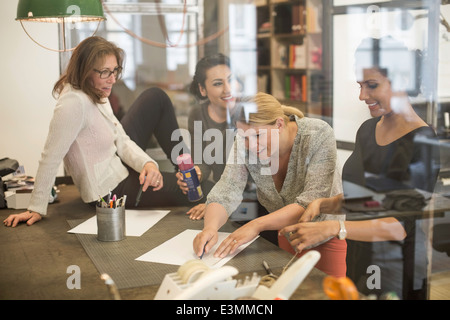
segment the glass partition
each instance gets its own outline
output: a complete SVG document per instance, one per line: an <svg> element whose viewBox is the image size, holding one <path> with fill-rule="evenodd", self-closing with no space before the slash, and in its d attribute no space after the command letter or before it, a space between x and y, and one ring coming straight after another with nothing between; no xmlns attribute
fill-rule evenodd
<svg viewBox="0 0 450 320"><path fill-rule="evenodd" d="M333 114L332 122L338 144L344 184L345 207L348 211L346 219L370 225L374 236L387 231L398 222L404 227L405 238L399 241L388 242L373 238L364 243L360 241L348 240L347 275L355 281L360 292L381 295L387 291L394 291L403 299L418 299L433 298L433 277L448 276L450 261L442 244L446 240L442 233L450 231L448 197L449 143L445 120L450 95L444 84L449 81L446 68L438 67L440 63L447 64L446 59L443 55L448 48L448 6L441 6L439 1L336 1L329 10L330 14L328 49L323 51L329 55L332 89L331 97ZM397 193L412 201L413 193L424 199L423 205L408 208L392 207L391 197ZM354 185L373 193L364 201L360 200L361 207L357 207L357 199L368 196ZM396 118L402 120L389 132L385 130ZM383 85L381 79L387 80L388 91L381 92ZM413 149L422 160L407 155ZM429 135L422 136L418 130L429 130ZM409 178L398 178L404 169ZM408 148L403 142L408 135L410 140ZM401 149L402 160L394 155ZM385 223L378 231L374 232L380 223ZM425 178L414 181L417 174ZM395 166L398 173L389 172ZM400 181L404 183L393 186Z"/></svg>
<svg viewBox="0 0 450 320"><path fill-rule="evenodd" d="M198 60L221 52L230 58L230 73L225 77L230 86L230 94L224 100L250 96L259 91L273 94L282 104L299 108L306 116L325 120L333 129L337 143L338 171L342 175L344 200L342 209L348 221L359 222L370 237L348 239L347 273L362 294L385 298L389 291L404 299L430 298L430 285L435 274L450 271L449 257L442 246L448 234L450 201L450 126L447 121L450 110L450 39L450 28L446 19L450 19L450 5L440 5L439 1L298 0L156 1L124 1L104 0L107 21L100 24L71 25L67 42L73 46L94 32L120 45L126 51L126 63L122 79L114 87L112 105L117 117L121 118L140 94L147 88L155 86L163 89L169 96L174 106L178 123L191 149L195 143L188 130L191 111L207 101L189 91ZM171 170L170 161L153 138L149 143L147 152L160 163L162 170ZM393 115L405 116L398 131L379 131L376 127ZM61 54L61 70L64 70L71 52ZM214 140L215 136L200 136L201 143ZM426 134L408 135L419 127ZM248 195L253 202L257 197L251 187ZM376 94L383 84L387 91Z"/></svg>

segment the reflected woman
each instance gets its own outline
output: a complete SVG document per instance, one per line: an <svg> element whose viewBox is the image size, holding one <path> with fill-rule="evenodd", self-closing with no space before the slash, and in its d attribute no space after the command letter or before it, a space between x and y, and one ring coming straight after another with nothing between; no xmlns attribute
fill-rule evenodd
<svg viewBox="0 0 450 320"><path fill-rule="evenodd" d="M439 148L433 149L430 155L419 139L435 139L436 135L433 129L418 116L411 104L409 96L417 95L420 79L415 78L416 64L420 64L420 53L407 48L401 43L390 37L378 39L364 39L355 53L357 82L360 86L359 99L366 103L372 118L364 122L358 130L355 142L355 149L344 165L342 179L381 191L388 186L386 190L416 188L432 192L437 178L439 158ZM423 282L425 278L426 264L423 245L424 235L419 226L421 220L414 216L398 215L400 216L361 221L345 221L348 242L347 263L347 274L356 284L360 292L367 294L374 293L379 295L393 290L401 297L405 299L425 298L425 288ZM283 229L282 233L295 232L290 238L291 244L299 250L318 238L325 238L339 233L341 227L336 223L305 223L321 212L341 212L342 194L333 198L315 200L308 207L299 224ZM381 285L370 289L366 283L371 274L367 271L369 266L379 266L381 273ZM407 261L409 255L404 255L406 246L413 246L417 240L415 260ZM403 276L414 282L413 287L403 291ZM404 270L403 266L408 264L415 267ZM404 64L407 60L413 65ZM410 71L413 76L407 77Z"/></svg>

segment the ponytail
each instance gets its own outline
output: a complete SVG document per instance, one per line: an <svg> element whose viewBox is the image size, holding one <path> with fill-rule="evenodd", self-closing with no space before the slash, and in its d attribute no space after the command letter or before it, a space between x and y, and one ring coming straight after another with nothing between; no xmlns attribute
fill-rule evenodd
<svg viewBox="0 0 450 320"><path fill-rule="evenodd" d="M296 115L297 117L302 118L304 117L304 115L302 111L294 107L289 106L281 105L281 109L283 110L284 116L285 114L288 118L289 117L293 115Z"/></svg>
<svg viewBox="0 0 450 320"><path fill-rule="evenodd" d="M232 117L234 124L237 122L243 122L255 125L271 125L275 124L276 120L281 117L287 124L290 120L290 117L294 115L300 118L304 118L304 114L298 109L293 107L281 105L279 101L274 97L272 95L260 92L254 96L242 99L240 103L235 108Z"/></svg>

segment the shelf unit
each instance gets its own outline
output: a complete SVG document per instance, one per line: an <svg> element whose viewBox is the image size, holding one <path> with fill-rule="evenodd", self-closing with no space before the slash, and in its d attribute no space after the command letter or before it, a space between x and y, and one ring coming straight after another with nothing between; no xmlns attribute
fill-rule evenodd
<svg viewBox="0 0 450 320"><path fill-rule="evenodd" d="M322 80L323 76L322 67L322 0L261 0L255 1L257 12L257 26L258 34L257 38L258 58L258 90L274 95L283 104L294 106L306 113L312 115L324 116L322 98Z"/></svg>

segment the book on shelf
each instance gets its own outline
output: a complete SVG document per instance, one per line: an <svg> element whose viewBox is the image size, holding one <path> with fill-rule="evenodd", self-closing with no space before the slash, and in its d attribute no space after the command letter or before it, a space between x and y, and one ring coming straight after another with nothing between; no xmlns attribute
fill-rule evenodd
<svg viewBox="0 0 450 320"><path fill-rule="evenodd" d="M306 85L307 79L306 75L297 74L291 75L286 75L284 81L285 79L284 88L284 94L283 98L286 99L304 102L307 102L307 87Z"/></svg>
<svg viewBox="0 0 450 320"><path fill-rule="evenodd" d="M297 4L281 3L274 8L274 33L277 34L305 34L307 30L307 8L302 4Z"/></svg>
<svg viewBox="0 0 450 320"><path fill-rule="evenodd" d="M286 44L276 42L274 45L274 49L272 53L273 57L272 58L272 66L276 68L284 68L288 66L288 48Z"/></svg>
<svg viewBox="0 0 450 320"><path fill-rule="evenodd" d="M292 68L297 69L301 69L306 68L306 63L307 59L306 54L306 48L304 44L300 45L297 45L293 44L295 45L290 45L290 63L289 67Z"/></svg>
<svg viewBox="0 0 450 320"><path fill-rule="evenodd" d="M276 43L275 46L274 55L272 65L277 68L303 69L307 67L307 63L306 46L303 44L292 44L288 45L281 43Z"/></svg>
<svg viewBox="0 0 450 320"><path fill-rule="evenodd" d="M322 20L322 4L320 0L308 0L307 5L301 4L303 3L293 4L284 2L276 3L276 4L273 10L274 20L274 34L288 34L290 33L295 34L318 33L322 32L321 24Z"/></svg>
<svg viewBox="0 0 450 320"><path fill-rule="evenodd" d="M324 80L323 75L319 74L312 74L310 77L310 101L313 102L321 102L322 99L323 89Z"/></svg>
<svg viewBox="0 0 450 320"><path fill-rule="evenodd" d="M258 28L258 34L262 35L263 34L270 34L271 29L271 25L270 21L266 21L262 23L261 24Z"/></svg>
<svg viewBox="0 0 450 320"><path fill-rule="evenodd" d="M283 3L282 4L276 5L273 9L273 28L274 34L288 34L292 32L292 5Z"/></svg>
<svg viewBox="0 0 450 320"><path fill-rule="evenodd" d="M291 24L292 33L304 34L306 31L306 13L305 6L300 4L294 4L296 5L292 5L292 26Z"/></svg>
<svg viewBox="0 0 450 320"><path fill-rule="evenodd" d="M308 33L318 33L322 32L321 24L322 16L322 5L321 1L315 0L309 0L309 4L306 9L306 28Z"/></svg>

